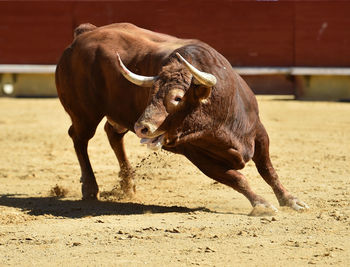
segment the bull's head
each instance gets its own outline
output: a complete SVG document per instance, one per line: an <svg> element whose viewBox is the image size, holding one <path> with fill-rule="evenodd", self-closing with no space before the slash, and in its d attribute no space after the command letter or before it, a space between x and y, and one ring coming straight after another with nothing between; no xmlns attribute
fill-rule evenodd
<svg viewBox="0 0 350 267"><path fill-rule="evenodd" d="M134 126L135 133L141 138L141 143L147 144L150 148L155 149L159 148L163 145L168 146L176 146L180 139L186 139L185 137L194 132L188 127L194 123L188 122L186 127L186 119L192 111L207 101L211 93L211 89L217 82L216 77L212 74L200 71L191 64L178 53L169 62L169 64L164 66L158 76L151 77L138 75L132 72L125 67L118 53L118 62L121 73L129 81L139 86L151 88L151 96L147 107Z"/></svg>

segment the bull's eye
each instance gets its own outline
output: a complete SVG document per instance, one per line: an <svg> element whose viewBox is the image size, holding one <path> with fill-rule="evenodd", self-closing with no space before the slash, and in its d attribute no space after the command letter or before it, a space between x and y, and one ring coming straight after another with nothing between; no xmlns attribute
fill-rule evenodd
<svg viewBox="0 0 350 267"><path fill-rule="evenodd" d="M166 107L167 111L171 113L176 111L183 98L184 94L184 91L179 89L174 89L170 90L166 97L165 102Z"/></svg>
<svg viewBox="0 0 350 267"><path fill-rule="evenodd" d="M182 98L181 96L178 95L174 96L174 97L170 102L175 106L176 106L181 102Z"/></svg>
<svg viewBox="0 0 350 267"><path fill-rule="evenodd" d="M183 99L181 97L177 96L177 98L176 96L174 100L177 102L179 102Z"/></svg>

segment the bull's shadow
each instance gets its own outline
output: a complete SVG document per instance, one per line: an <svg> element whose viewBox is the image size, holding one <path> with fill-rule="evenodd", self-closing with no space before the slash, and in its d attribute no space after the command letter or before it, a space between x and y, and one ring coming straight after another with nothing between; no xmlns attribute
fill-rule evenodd
<svg viewBox="0 0 350 267"><path fill-rule="evenodd" d="M5 194L7 195L0 195L0 205L10 207L19 208L31 215L37 216L42 215L51 215L59 217L76 218L81 218L87 216L114 215L132 215L150 213L187 213L197 211L204 211L211 212L207 209L203 208L190 208L178 206L171 206L149 205L129 202L127 203L123 203L103 201L93 201L71 200L60 199L55 197L26 197L23 195Z"/></svg>

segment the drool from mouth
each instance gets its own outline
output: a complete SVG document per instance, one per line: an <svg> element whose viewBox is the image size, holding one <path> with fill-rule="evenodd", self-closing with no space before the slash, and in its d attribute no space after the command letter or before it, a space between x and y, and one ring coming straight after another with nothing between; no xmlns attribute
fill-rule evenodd
<svg viewBox="0 0 350 267"><path fill-rule="evenodd" d="M153 138L142 138L140 141L141 144L147 144L147 147L153 150L158 150L162 147L164 139L164 134L162 134L158 136Z"/></svg>

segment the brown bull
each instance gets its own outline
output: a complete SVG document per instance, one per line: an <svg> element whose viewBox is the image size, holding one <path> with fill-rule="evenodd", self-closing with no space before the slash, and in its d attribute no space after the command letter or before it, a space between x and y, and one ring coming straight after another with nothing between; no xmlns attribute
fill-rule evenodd
<svg viewBox="0 0 350 267"><path fill-rule="evenodd" d="M96 199L98 188L87 152L88 141L93 137L97 126L102 119L106 116L105 130L120 165L121 186L126 194L133 194L135 189L132 168L126 156L122 138L128 130L134 131L150 148L161 148L184 155L206 175L233 188L247 197L252 205L275 210L266 200L252 191L245 177L237 170L242 169L248 160L253 159L260 174L272 188L281 206L289 206L297 210L308 208L306 204L291 195L282 185L270 161L268 136L259 118L257 101L252 91L221 54L203 42L196 40L185 40L139 28L131 24L121 23L97 28L90 24L84 24L75 29L75 40L64 52L57 66L56 75L56 83L59 97L63 106L71 117L72 125L69 130L80 165L83 199Z"/></svg>

